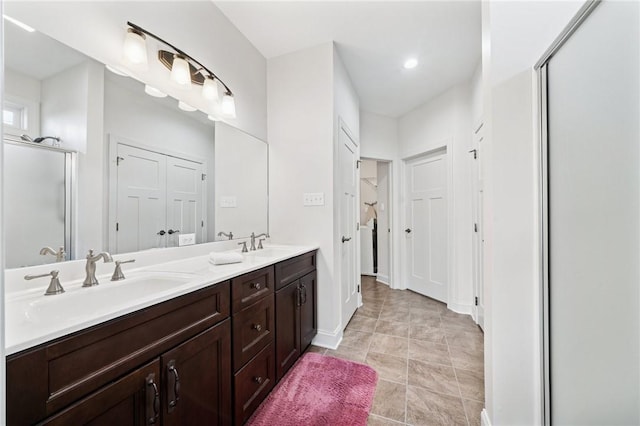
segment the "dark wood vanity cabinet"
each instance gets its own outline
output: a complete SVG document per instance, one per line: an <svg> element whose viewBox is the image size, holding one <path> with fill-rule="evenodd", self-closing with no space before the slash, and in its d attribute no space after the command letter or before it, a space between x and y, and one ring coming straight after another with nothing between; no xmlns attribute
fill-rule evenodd
<svg viewBox="0 0 640 426"><path fill-rule="evenodd" d="M234 408L235 424L243 424L253 413L260 403L272 389L275 383L275 356L273 343L275 334L274 289L274 265L246 274L232 280L232 300L234 387Z"/></svg>
<svg viewBox="0 0 640 426"><path fill-rule="evenodd" d="M281 379L310 344L317 331L317 314L316 309L317 289L315 265L315 251L280 263L276 267L276 316L276 374L277 382Z"/></svg>
<svg viewBox="0 0 640 426"><path fill-rule="evenodd" d="M7 357L7 425L55 424L133 424L184 424L189 417L185 412L194 410L210 419L206 424L231 424L231 365L230 286L228 281L150 307L11 356ZM177 405L169 413L169 403L175 399L175 389L179 397ZM151 373L152 383L146 384ZM168 367L172 364L177 374ZM179 386L174 382L180 376ZM201 396L211 396L202 401ZM157 414L149 414L157 408Z"/></svg>
<svg viewBox="0 0 640 426"><path fill-rule="evenodd" d="M248 420L277 382L294 363L316 334L316 252L311 252L106 322L7 357L7 425L20 425L240 425Z"/></svg>

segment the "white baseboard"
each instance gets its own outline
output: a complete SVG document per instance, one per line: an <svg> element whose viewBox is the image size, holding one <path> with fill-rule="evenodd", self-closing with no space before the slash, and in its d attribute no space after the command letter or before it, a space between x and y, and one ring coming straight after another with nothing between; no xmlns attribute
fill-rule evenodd
<svg viewBox="0 0 640 426"><path fill-rule="evenodd" d="M339 328L333 332L327 332L322 330L318 330L317 334L312 342L313 345L333 350L337 349L342 340L343 334L343 330Z"/></svg>
<svg viewBox="0 0 640 426"><path fill-rule="evenodd" d="M376 274L372 272L371 273L367 272L361 272L360 276L376 277Z"/></svg>
<svg viewBox="0 0 640 426"><path fill-rule="evenodd" d="M390 281L388 276L378 274L376 278L377 281L381 283L385 284L388 286L390 286Z"/></svg>
<svg viewBox="0 0 640 426"><path fill-rule="evenodd" d="M481 413L481 426L491 426L491 422L487 411L484 407Z"/></svg>
<svg viewBox="0 0 640 426"><path fill-rule="evenodd" d="M473 311L473 305L468 305L460 304L449 302L447 305L448 309L449 309L457 313L462 314L472 315Z"/></svg>

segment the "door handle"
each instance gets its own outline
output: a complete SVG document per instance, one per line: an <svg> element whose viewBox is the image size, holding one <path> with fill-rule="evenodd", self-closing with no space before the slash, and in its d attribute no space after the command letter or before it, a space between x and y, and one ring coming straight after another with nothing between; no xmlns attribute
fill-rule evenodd
<svg viewBox="0 0 640 426"><path fill-rule="evenodd" d="M154 380L156 375L152 373L147 376L145 381L147 386L146 393L146 425L152 425L157 423L159 419L160 399L159 391L157 386ZM151 386L152 390L148 388Z"/></svg>
<svg viewBox="0 0 640 426"><path fill-rule="evenodd" d="M164 230L160 230L157 234L157 235L164 236L166 232Z"/></svg>
<svg viewBox="0 0 640 426"><path fill-rule="evenodd" d="M180 232L179 230L175 230L169 229L169 231L167 232L170 236L171 235L175 233L179 233Z"/></svg>
<svg viewBox="0 0 640 426"><path fill-rule="evenodd" d="M347 237L342 236L342 243L343 243L347 242L351 240L351 237L347 238Z"/></svg>
<svg viewBox="0 0 640 426"><path fill-rule="evenodd" d="M405 232L408 234L412 232L413 231L409 228L408 228L404 230L406 231Z"/></svg>
<svg viewBox="0 0 640 426"><path fill-rule="evenodd" d="M179 396L180 388L180 381L177 369L175 365L175 360L171 360L167 366L168 370L171 375L167 383L168 388L167 392L169 396L168 407L168 412L171 413L175 408L180 398ZM173 380L170 380L172 376Z"/></svg>

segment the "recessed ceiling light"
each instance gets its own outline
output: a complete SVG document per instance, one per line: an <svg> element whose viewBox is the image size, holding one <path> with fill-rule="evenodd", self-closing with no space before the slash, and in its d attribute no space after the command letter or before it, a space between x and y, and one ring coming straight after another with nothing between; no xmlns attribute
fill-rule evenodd
<svg viewBox="0 0 640 426"><path fill-rule="evenodd" d="M415 58L411 58L407 60L406 60L404 64L404 68L407 69L412 69L416 67L418 63L418 60Z"/></svg>
<svg viewBox="0 0 640 426"><path fill-rule="evenodd" d="M3 14L3 18L8 21L29 32L35 32L35 29L11 17Z"/></svg>

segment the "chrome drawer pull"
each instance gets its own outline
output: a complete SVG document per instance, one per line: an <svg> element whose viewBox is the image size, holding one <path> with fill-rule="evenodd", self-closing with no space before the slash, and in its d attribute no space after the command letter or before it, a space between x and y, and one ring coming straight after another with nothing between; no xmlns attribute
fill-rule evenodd
<svg viewBox="0 0 640 426"><path fill-rule="evenodd" d="M253 378L253 381L260 385L261 384L263 383L264 379L262 377L258 376L257 376Z"/></svg>
<svg viewBox="0 0 640 426"><path fill-rule="evenodd" d="M253 329L259 332L262 330L262 326L259 324L253 324L252 326L252 330Z"/></svg>
<svg viewBox="0 0 640 426"><path fill-rule="evenodd" d="M259 283L253 283L249 286L252 288L258 290L260 290L261 286L261 284Z"/></svg>

